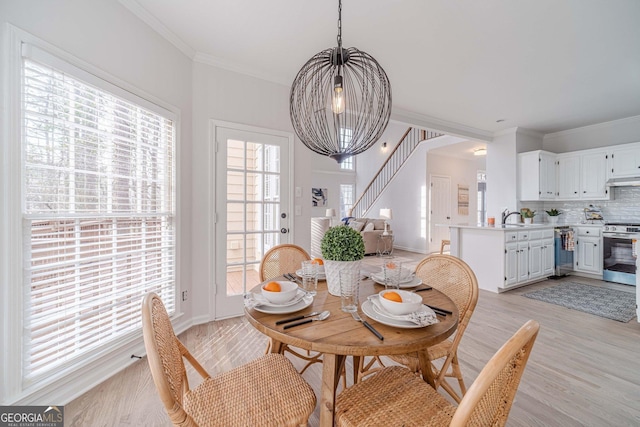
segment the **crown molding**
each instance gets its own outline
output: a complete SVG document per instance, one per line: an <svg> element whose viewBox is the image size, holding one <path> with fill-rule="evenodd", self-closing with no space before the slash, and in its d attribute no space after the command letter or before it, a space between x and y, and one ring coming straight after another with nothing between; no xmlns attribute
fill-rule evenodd
<svg viewBox="0 0 640 427"><path fill-rule="evenodd" d="M456 123L417 113L399 108L392 108L391 120L410 125L423 127L450 135L487 142L491 142L494 136L491 132Z"/></svg>
<svg viewBox="0 0 640 427"><path fill-rule="evenodd" d="M192 47L187 44L145 9L135 0L118 0L122 5L137 17L177 48L190 59L193 59L197 52Z"/></svg>
<svg viewBox="0 0 640 427"><path fill-rule="evenodd" d="M640 115L626 118L609 121L566 130L548 134L544 135L544 139L553 139L578 133L593 131L600 129L604 129L612 127L616 127L621 125L632 124L640 123Z"/></svg>

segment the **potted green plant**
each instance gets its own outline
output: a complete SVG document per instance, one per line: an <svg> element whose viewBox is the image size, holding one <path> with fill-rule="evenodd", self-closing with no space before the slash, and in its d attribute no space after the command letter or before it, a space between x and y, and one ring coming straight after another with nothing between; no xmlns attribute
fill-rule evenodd
<svg viewBox="0 0 640 427"><path fill-rule="evenodd" d="M544 211L547 213L548 217L548 222L552 224L556 224L557 223L559 218L558 218L562 213L562 212L554 208L547 210Z"/></svg>
<svg viewBox="0 0 640 427"><path fill-rule="evenodd" d="M340 271L350 271L359 272L360 268L360 261L364 258L365 248L363 238L359 232L347 225L341 225L329 228L324 235L321 242L321 250L324 262L328 291L333 295L340 296Z"/></svg>
<svg viewBox="0 0 640 427"><path fill-rule="evenodd" d="M520 212L525 224L531 224L535 215L535 211L533 211L528 208L521 208Z"/></svg>

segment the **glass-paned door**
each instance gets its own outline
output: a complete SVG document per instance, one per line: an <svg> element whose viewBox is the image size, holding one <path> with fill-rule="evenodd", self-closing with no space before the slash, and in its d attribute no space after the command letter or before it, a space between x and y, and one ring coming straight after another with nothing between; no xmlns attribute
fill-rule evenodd
<svg viewBox="0 0 640 427"><path fill-rule="evenodd" d="M277 244L289 242L291 224L289 200L290 182L289 146L291 138L286 134L275 134L271 131L238 126L238 128L215 127L216 147L216 224L215 228L216 264L215 272L216 286L216 319L242 314L242 298L244 293L259 283L259 265L264 253Z"/></svg>

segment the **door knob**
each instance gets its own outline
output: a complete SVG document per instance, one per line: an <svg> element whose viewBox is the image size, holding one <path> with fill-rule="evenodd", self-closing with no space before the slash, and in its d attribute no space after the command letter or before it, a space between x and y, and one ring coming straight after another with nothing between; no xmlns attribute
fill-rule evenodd
<svg viewBox="0 0 640 427"><path fill-rule="evenodd" d="M285 234L289 232L289 230L288 229L283 227L284 228L280 228L282 229L280 230L282 234Z"/></svg>

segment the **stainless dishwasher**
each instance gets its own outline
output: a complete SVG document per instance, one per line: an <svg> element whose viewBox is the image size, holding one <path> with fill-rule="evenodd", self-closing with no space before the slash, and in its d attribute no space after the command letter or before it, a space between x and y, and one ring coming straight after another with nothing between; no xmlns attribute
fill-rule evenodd
<svg viewBox="0 0 640 427"><path fill-rule="evenodd" d="M555 264L555 277L561 277L566 275L574 270L574 253L575 241L574 230L569 226L559 226L554 228L554 242Z"/></svg>

